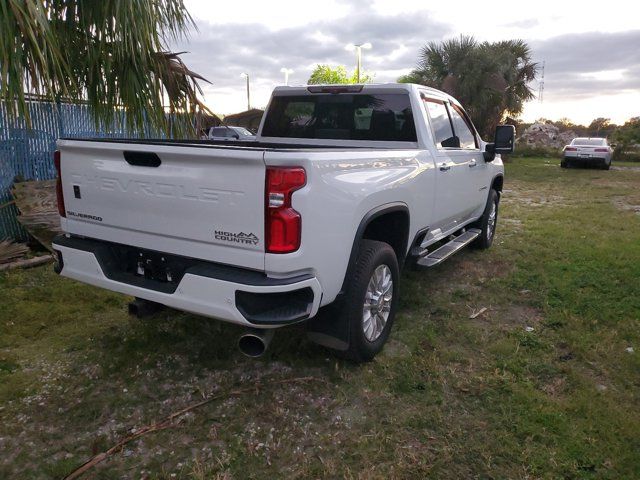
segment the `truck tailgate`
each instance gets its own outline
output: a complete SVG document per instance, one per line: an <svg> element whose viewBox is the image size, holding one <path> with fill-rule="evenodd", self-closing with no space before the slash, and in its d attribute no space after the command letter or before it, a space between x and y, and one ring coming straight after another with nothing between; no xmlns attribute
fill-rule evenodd
<svg viewBox="0 0 640 480"><path fill-rule="evenodd" d="M231 264L258 270L264 270L264 202L265 168L262 150L188 146L115 143L78 140L60 140L58 144L61 155L61 172L67 217L62 219L64 232L184 256Z"/></svg>

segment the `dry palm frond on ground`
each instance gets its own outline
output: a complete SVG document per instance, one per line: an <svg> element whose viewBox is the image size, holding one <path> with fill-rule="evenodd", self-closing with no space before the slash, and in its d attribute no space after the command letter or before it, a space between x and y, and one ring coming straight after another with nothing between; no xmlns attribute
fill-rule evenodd
<svg viewBox="0 0 640 480"><path fill-rule="evenodd" d="M23 244L13 242L9 240L2 240L0 243L0 264L3 264L20 259L28 250L27 246Z"/></svg>

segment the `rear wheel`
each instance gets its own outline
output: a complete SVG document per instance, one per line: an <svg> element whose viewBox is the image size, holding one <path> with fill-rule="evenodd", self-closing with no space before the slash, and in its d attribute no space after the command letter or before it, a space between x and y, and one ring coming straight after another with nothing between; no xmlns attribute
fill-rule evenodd
<svg viewBox="0 0 640 480"><path fill-rule="evenodd" d="M568 166L568 165L567 161L563 159L562 161L561 159L560 166L562 168L567 168Z"/></svg>
<svg viewBox="0 0 640 480"><path fill-rule="evenodd" d="M498 215L499 195L496 190L491 189L489 193L486 206L483 215L476 225L482 232L473 244L476 248L487 249L492 245L495 234L495 230L497 225Z"/></svg>
<svg viewBox="0 0 640 480"><path fill-rule="evenodd" d="M350 279L348 288L340 314L345 322L349 322L349 346L347 351L343 352L345 357L356 362L364 362L372 360L382 349L389 336L392 326L398 301L399 288L399 266L394 250L387 243L371 240L363 240L360 245L358 257L353 274Z"/></svg>

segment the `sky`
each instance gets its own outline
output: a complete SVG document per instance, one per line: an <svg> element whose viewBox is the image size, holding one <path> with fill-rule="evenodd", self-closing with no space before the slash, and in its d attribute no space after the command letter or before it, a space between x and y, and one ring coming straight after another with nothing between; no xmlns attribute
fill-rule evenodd
<svg viewBox="0 0 640 480"><path fill-rule="evenodd" d="M427 43L470 34L482 42L521 38L531 46L534 61L545 65L543 101L537 99L526 104L522 117L526 122L541 118L557 119L566 117L577 123L588 123L596 117L610 118L614 123L622 123L631 117L640 115L640 4L634 1L609 0L605 2L542 0L534 2L482 2L463 0L430 2L415 0L287 0L224 2L205 0L184 0L197 25L197 31L191 31L188 38L171 47L175 51L186 51L182 58L189 67L212 82L203 85L205 103L216 113L229 114L245 110L247 106L245 72L250 75L251 107L265 108L273 87L284 84L283 68L292 69L289 85L304 85L316 64L344 65L351 71L355 66L355 53L346 49L347 45L369 42L373 48L363 51L363 70L374 74L375 83L392 82L415 67L421 48ZM530 85L538 93L539 80Z"/></svg>

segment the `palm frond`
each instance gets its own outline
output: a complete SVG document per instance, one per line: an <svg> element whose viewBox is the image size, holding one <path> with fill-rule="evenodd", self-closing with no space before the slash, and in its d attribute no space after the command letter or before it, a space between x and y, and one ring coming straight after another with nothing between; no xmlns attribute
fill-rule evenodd
<svg viewBox="0 0 640 480"><path fill-rule="evenodd" d="M179 55L185 52L172 53L166 48L170 43L186 36L195 25L182 0L31 0L0 0L0 98L5 99L10 114L23 116L28 120L26 93L39 93L54 101L62 96L88 102L97 124L107 126L118 120L117 110L125 110L128 129L142 132L145 125L150 125L153 129L183 135L193 134L192 122L187 114L205 107L197 97L203 93L197 81L208 81L185 66ZM167 110L175 114L173 120L167 117ZM167 94L166 106L163 91Z"/></svg>

